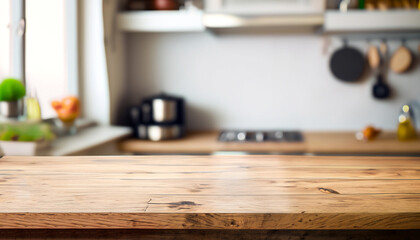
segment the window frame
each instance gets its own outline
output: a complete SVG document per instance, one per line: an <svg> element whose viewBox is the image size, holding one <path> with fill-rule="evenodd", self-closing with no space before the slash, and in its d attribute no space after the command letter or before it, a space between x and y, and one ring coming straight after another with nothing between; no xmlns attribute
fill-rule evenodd
<svg viewBox="0 0 420 240"><path fill-rule="evenodd" d="M9 42L10 46L9 59L9 75L20 79L25 86L25 39L26 33L25 4L26 0L9 0L10 5L9 28L9 36L10 40Z"/></svg>
<svg viewBox="0 0 420 240"><path fill-rule="evenodd" d="M26 75L25 68L25 63L26 59L25 52L25 40L26 24L27 24L25 16L26 8L26 0L10 0L10 19L9 23L10 45L10 51L9 55L10 63L10 75L19 79L25 84L25 79ZM78 23L77 19L78 9L78 0L64 0L65 8L64 16L65 26L65 71L68 93L68 94L78 96L80 91L79 90L78 44Z"/></svg>
<svg viewBox="0 0 420 240"><path fill-rule="evenodd" d="M77 96L79 95L79 83L78 52L78 11L77 13L78 5L78 0L65 0L65 21L66 29L65 33L66 45L66 72L68 88L69 94Z"/></svg>

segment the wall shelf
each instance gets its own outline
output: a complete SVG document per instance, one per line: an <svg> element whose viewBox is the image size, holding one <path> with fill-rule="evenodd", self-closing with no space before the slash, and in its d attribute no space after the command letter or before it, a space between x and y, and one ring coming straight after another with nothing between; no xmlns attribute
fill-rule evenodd
<svg viewBox="0 0 420 240"><path fill-rule="evenodd" d="M325 14L313 15L290 15L268 16L243 16L223 14L208 13L204 14L202 10L191 10L167 11L138 11L120 12L117 17L118 26L121 31L130 32L200 32L204 31L208 28L226 28L255 27L280 27L323 26L324 32L328 34L340 33L405 32L416 32L420 31L420 11L416 10L400 10L378 11L354 10L345 13L335 10L326 11Z"/></svg>
<svg viewBox="0 0 420 240"><path fill-rule="evenodd" d="M209 28L230 28L253 27L318 27L323 25L324 19L323 14L290 14L268 15L238 15L234 14L212 13L204 14L203 21L205 26Z"/></svg>
<svg viewBox="0 0 420 240"><path fill-rule="evenodd" d="M141 11L123 12L119 13L117 18L119 29L123 31L132 32L197 32L204 31L205 28L202 22L202 11L194 10L182 10L178 11Z"/></svg>
<svg viewBox="0 0 420 240"><path fill-rule="evenodd" d="M420 31L420 11L416 10L400 10L378 11L352 10L350 12L344 13L337 11L327 11L325 14L324 31L328 33L367 32L395 32Z"/></svg>

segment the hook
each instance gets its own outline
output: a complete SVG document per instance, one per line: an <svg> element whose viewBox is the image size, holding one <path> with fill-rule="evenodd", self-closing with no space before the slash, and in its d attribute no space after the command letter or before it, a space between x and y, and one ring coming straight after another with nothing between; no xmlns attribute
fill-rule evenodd
<svg viewBox="0 0 420 240"><path fill-rule="evenodd" d="M380 45L380 51L383 56L385 56L388 50L388 48L387 41L384 39L382 39L382 41Z"/></svg>
<svg viewBox="0 0 420 240"><path fill-rule="evenodd" d="M348 46L348 39L346 38L342 38L342 41L344 46Z"/></svg>

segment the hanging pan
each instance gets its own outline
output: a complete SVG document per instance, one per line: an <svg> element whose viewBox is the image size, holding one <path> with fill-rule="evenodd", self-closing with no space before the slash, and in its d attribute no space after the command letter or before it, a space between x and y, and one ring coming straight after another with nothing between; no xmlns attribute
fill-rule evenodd
<svg viewBox="0 0 420 240"><path fill-rule="evenodd" d="M348 46L347 41L344 41L343 47L340 48L333 53L330 59L330 68L333 75L338 79L347 82L354 82L358 81L361 77L364 71L365 65L365 60L363 54L357 49L353 47Z"/></svg>

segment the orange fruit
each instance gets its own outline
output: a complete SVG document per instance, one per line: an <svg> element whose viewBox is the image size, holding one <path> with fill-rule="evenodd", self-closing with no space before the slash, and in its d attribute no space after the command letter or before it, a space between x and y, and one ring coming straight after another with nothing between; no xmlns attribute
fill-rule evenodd
<svg viewBox="0 0 420 240"><path fill-rule="evenodd" d="M77 118L79 116L80 110L80 103L78 98L73 96L69 96L64 98L60 101L54 101L51 103L53 107L58 115L59 119L63 121L70 122Z"/></svg>

